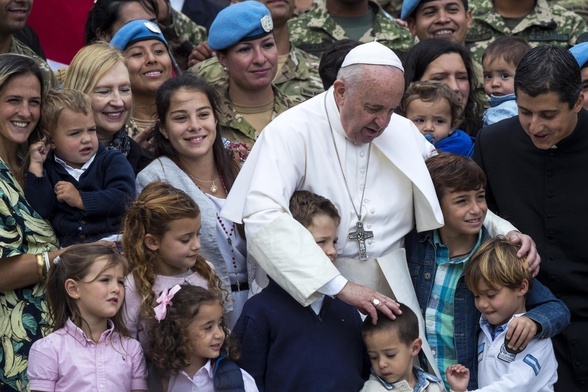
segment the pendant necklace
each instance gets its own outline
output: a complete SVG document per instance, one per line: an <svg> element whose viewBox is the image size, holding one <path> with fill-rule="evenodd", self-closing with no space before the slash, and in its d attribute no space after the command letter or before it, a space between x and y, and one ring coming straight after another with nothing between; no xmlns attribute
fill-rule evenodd
<svg viewBox="0 0 588 392"><path fill-rule="evenodd" d="M327 109L326 99L328 94L325 94L324 103L325 111L330 129L333 144L336 154L338 162L350 200L356 216L358 220L356 224L356 230L353 232L349 232L348 239L357 241L359 248L359 259L363 261L367 260L368 258L365 241L369 238L373 237L373 231L368 231L364 230L362 220L362 212L364 196L367 185L367 177L371 152L372 143L370 141L368 149L367 162L364 179L364 184L358 211L354 203L353 198L348 185L334 137L334 132Z"/></svg>
<svg viewBox="0 0 588 392"><path fill-rule="evenodd" d="M193 181L198 188L200 188L200 187L197 183L197 182L204 183L211 183L211 185L209 189L210 193L213 194L217 192L218 188L216 184L214 183L219 179L210 180L201 180L195 177L188 172L179 162L175 162L178 167ZM220 179L220 171L219 173L219 177ZM222 177L220 180L221 180L222 183Z"/></svg>

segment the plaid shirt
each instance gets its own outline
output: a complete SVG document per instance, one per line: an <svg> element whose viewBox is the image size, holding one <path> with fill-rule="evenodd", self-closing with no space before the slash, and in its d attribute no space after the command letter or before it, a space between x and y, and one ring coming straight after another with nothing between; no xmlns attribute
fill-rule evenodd
<svg viewBox="0 0 588 392"><path fill-rule="evenodd" d="M449 249L441 243L439 232L435 229L433 238L436 251L436 262L437 266L434 284L429 302L425 314L425 329L426 337L436 358L438 368L446 384L445 369L449 366L457 363L454 340L454 297L458 281L463 274L465 268L465 264L473 253L481 245L482 231L480 231L477 243L469 254L462 258L449 259Z"/></svg>

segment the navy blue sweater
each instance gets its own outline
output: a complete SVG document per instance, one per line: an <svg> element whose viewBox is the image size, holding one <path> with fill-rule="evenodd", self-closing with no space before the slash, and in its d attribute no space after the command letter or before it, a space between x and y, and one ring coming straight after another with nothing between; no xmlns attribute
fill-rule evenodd
<svg viewBox="0 0 588 392"><path fill-rule="evenodd" d="M340 300L325 297L320 313L316 315L310 307L303 307L276 283L271 279L268 287L247 301L242 313L233 330L232 334L241 344L241 357L236 363L254 378L260 392L267 391L295 392L359 391L369 375L370 364L361 335L361 318L356 309Z"/></svg>
<svg viewBox="0 0 588 392"><path fill-rule="evenodd" d="M68 246L75 243L95 241L105 236L118 232L122 216L125 212L128 205L135 197L135 184L133 168L123 154L117 151L108 151L99 143L99 148L93 162L77 181L59 164L55 161L53 151L49 154L44 164L44 177L38 177L29 171L26 176L25 191L26 198L39 214L45 219L49 219L58 237L62 246ZM54 185L60 181L66 181L71 183L78 189L86 211L70 206L66 203L58 201L54 192Z"/></svg>

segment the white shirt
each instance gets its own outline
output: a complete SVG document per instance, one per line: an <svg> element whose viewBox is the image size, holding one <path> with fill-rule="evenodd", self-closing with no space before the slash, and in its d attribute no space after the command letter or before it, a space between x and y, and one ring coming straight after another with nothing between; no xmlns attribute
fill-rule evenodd
<svg viewBox="0 0 588 392"><path fill-rule="evenodd" d="M170 376L168 387L168 392L214 392L213 375L212 365L209 359L206 364L195 373L194 377L190 378L184 371L182 371L175 375ZM253 378L245 371L241 369L241 373L243 378L245 392L258 392L258 389Z"/></svg>
<svg viewBox="0 0 588 392"><path fill-rule="evenodd" d="M482 330L479 335L478 342L478 383L480 388L476 391L493 392L513 391L542 392L554 391L553 386L557 380L557 363L554 353L551 339L533 339L521 353L515 354L508 353L505 348L504 343L506 332L506 328L492 340L491 327L482 315L480 322Z"/></svg>

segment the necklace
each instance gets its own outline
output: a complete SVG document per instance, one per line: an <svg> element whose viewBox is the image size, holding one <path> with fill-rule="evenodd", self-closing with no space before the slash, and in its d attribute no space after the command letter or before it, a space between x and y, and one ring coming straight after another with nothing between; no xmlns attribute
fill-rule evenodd
<svg viewBox="0 0 588 392"><path fill-rule="evenodd" d="M373 231L368 231L364 230L362 220L362 210L365 191L367 184L367 177L371 152L372 143L370 141L368 149L367 162L364 179L364 184L358 211L353 200L353 198L348 185L334 137L334 132L327 109L326 101L327 95L325 93L324 104L325 111L330 129L332 140L340 170L343 177L346 189L348 194L356 216L358 220L356 224L356 230L353 232L349 232L348 239L357 241L359 248L359 258L363 261L368 259L365 240L373 237Z"/></svg>
<svg viewBox="0 0 588 392"><path fill-rule="evenodd" d="M197 183L197 182L204 183L211 183L211 185L209 189L210 193L214 194L215 193L217 192L218 188L215 183L218 179L210 180L201 180L195 177L188 172L178 161L176 164L195 184L199 189L200 187ZM224 183L221 176L220 171L218 172L220 180L224 188Z"/></svg>

